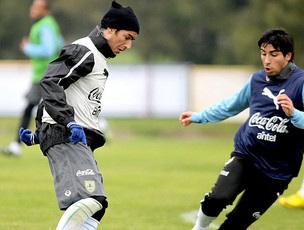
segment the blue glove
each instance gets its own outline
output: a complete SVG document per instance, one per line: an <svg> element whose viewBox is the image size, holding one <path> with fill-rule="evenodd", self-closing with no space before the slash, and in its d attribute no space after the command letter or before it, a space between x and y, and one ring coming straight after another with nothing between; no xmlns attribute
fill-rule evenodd
<svg viewBox="0 0 304 230"><path fill-rule="evenodd" d="M70 122L67 126L71 131L72 134L71 135L68 140L74 144L76 144L81 141L85 146L87 144L86 140L86 136L83 129L80 125L75 122Z"/></svg>
<svg viewBox="0 0 304 230"><path fill-rule="evenodd" d="M35 145L35 144L39 144L39 139L37 134L32 134L32 131L28 129L24 129L22 126L19 131L20 140L23 142L28 146Z"/></svg>

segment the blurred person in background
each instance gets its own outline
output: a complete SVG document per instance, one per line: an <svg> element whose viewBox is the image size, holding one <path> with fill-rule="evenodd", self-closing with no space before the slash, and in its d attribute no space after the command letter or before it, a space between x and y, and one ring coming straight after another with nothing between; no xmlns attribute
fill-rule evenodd
<svg viewBox="0 0 304 230"><path fill-rule="evenodd" d="M50 4L48 0L34 0L31 5L29 13L30 18L32 21L32 27L31 25L29 36L23 38L20 44L20 49L26 56L30 58L32 67L32 79L31 86L25 97L27 102L26 106L20 119L20 122L15 140L11 142L8 146L1 149L1 152L8 155L17 156L21 155L21 142L19 136L19 127L28 128L31 120L33 109L38 105L41 100L41 95L39 83L49 63L53 60L58 57L59 51L65 43L58 24L52 15L50 15Z"/></svg>
<svg viewBox="0 0 304 230"><path fill-rule="evenodd" d="M20 138L27 145L40 144L40 149L47 158L54 181L54 185L59 208L64 212L57 226L56 230L96 230L108 206L107 198L104 187L103 178L94 156L94 150L104 145L106 140L100 129L101 100L109 73L107 59L112 58L124 51L131 48L133 42L138 36L140 27L136 16L131 7L125 7L114 1L110 8L103 17L100 24L88 36L81 38L70 44L63 47L58 58L51 62L48 66L43 77L40 82L43 99L38 108L36 119L36 130L34 134L28 129L20 128Z"/></svg>
<svg viewBox="0 0 304 230"><path fill-rule="evenodd" d="M193 230L207 230L210 224L227 206L232 204L240 193L242 194L232 211L226 215L226 219L220 226L220 230L245 230L254 222L259 219L287 188L292 179L298 176L303 157L304 147L304 71L293 63L294 53L294 37L283 29L271 29L266 31L258 41L260 56L264 69L253 73L241 91L215 105L200 112L194 112L190 111L181 113L179 120L182 125L186 127L192 123L206 124L210 122L215 123L236 115L247 108L250 108L248 120L240 127L234 138L234 149L229 160L225 164L211 192L206 194L201 202Z"/></svg>
<svg viewBox="0 0 304 230"><path fill-rule="evenodd" d="M280 197L278 200L279 203L284 206L288 208L299 208L304 209L304 180L303 180L300 188L296 193L291 195L287 197Z"/></svg>

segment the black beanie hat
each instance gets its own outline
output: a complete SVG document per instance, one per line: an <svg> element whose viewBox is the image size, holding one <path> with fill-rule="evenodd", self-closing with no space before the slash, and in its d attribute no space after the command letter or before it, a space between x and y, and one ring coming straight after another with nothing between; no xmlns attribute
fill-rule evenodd
<svg viewBox="0 0 304 230"><path fill-rule="evenodd" d="M124 30L133 31L139 34L140 27L136 16L133 11L131 7L124 7L118 3L114 0L111 7L101 20L101 27L104 28L111 28L119 30Z"/></svg>

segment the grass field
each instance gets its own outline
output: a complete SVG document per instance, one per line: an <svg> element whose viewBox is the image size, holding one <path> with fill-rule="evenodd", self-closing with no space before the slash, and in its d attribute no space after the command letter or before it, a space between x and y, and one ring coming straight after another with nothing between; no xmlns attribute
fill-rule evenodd
<svg viewBox="0 0 304 230"><path fill-rule="evenodd" d="M157 119L110 119L113 136L105 146L95 152L96 158L105 180L105 187L108 195L109 207L99 229L112 230L182 230L191 229L200 200L205 193L209 191L217 177L223 165L228 158L233 146L232 139L239 125L226 123L216 124L210 124L206 126L196 125L186 128L179 125L177 120ZM62 213L58 208L47 160L41 153L38 146L24 147L22 156L18 158L0 156L0 230L55 230L58 221ZM296 230L303 229L304 223L304 210L289 210L275 203L264 216L249 229L253 230ZM5 145L11 141L15 134L18 120L14 118L0 118L0 145ZM287 195L296 191L300 185L303 172L300 177L291 182ZM225 210L212 226L214 230L224 220Z"/></svg>

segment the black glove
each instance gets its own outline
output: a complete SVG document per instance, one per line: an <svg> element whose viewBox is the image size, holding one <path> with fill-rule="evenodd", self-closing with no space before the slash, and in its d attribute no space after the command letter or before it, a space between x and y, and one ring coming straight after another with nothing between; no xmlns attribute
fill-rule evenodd
<svg viewBox="0 0 304 230"><path fill-rule="evenodd" d="M68 140L74 144L76 144L81 141L82 143L86 145L87 144L86 140L86 136L83 129L80 125L75 122L71 122L66 126L70 129L72 134L71 135Z"/></svg>
<svg viewBox="0 0 304 230"><path fill-rule="evenodd" d="M32 131L28 129L24 129L22 126L19 131L20 140L23 142L28 146L35 145L35 144L39 144L39 138L37 134L32 134Z"/></svg>

